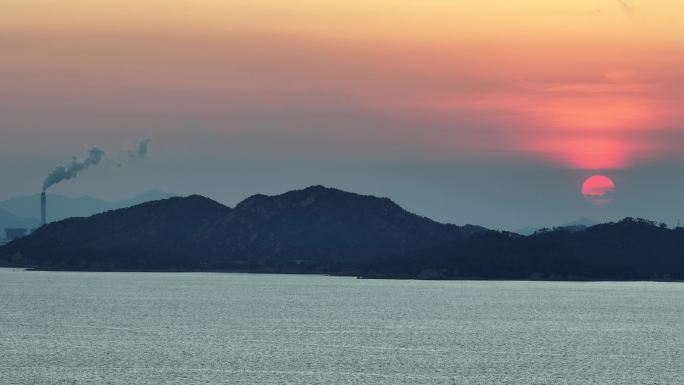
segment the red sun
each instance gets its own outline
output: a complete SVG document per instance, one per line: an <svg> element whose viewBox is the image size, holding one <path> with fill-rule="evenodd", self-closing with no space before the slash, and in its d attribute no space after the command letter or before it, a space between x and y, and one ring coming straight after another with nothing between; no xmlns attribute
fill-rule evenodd
<svg viewBox="0 0 684 385"><path fill-rule="evenodd" d="M585 180L582 186L581 191L582 195L590 202L597 205L602 205L610 203L612 196L616 191L614 182L608 177L601 175L594 175Z"/></svg>

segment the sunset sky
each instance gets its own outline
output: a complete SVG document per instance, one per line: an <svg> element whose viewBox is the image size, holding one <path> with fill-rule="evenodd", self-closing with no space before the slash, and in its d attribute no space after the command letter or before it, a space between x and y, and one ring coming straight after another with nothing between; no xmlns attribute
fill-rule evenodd
<svg viewBox="0 0 684 385"><path fill-rule="evenodd" d="M0 199L38 192L45 176L56 166L97 146L108 152L110 161L52 189L54 193L120 198L157 188L182 194L199 193L231 205L254 193L272 194L316 184L389 197L411 211L443 221L512 229L532 225L557 225L583 217L606 221L634 215L672 223L684 215L684 3L680 0L480 0L3 0L0 6L0 117ZM616 190L609 204L594 205L579 193L584 180L597 173L615 180ZM115 158L146 136L152 139L149 159L117 168Z"/></svg>

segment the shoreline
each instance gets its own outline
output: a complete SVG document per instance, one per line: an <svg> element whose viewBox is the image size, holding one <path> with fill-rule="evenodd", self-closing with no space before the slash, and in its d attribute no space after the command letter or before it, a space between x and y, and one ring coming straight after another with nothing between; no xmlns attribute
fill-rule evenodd
<svg viewBox="0 0 684 385"><path fill-rule="evenodd" d="M337 277L364 280L421 281L457 282L461 281L484 282L535 282L600 283L634 283L638 282L651 283L684 283L684 280L676 280L636 278L610 279L605 278L587 279L574 278L570 279L561 279L501 278L463 277L421 277L417 275L382 275L378 274L368 275L361 275L353 273L330 272L274 271L246 270L200 270L178 269L88 269L62 268L48 268L17 266L0 266L0 269L14 269L32 272L70 272L93 273L186 273L240 274L259 275L296 275Z"/></svg>

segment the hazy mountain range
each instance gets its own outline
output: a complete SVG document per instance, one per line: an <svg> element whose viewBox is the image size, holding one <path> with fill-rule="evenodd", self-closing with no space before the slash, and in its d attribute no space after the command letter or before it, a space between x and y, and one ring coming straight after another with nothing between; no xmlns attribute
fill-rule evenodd
<svg viewBox="0 0 684 385"><path fill-rule="evenodd" d="M560 228L574 229L578 230L594 226L600 223L588 218L580 218L580 219L566 223L555 227ZM546 229L542 227L537 227L530 226L515 230L512 232L522 235L531 235L538 231Z"/></svg>
<svg viewBox="0 0 684 385"><path fill-rule="evenodd" d="M49 194L47 198L48 202L47 216L49 222L56 221L72 217L85 217L111 210L128 207L146 202L174 197L174 195L157 190L153 190L128 199L113 201L104 200L87 196L79 197L67 197L55 194ZM16 197L0 201L0 233L3 229L12 227L27 228L34 228L39 225L40 207L40 194Z"/></svg>
<svg viewBox="0 0 684 385"><path fill-rule="evenodd" d="M94 270L231 271L346 274L382 278L446 278L469 279L676 280L684 279L684 228L670 229L666 226L640 219L627 218L617 223L549 229L525 236L509 232L493 231L478 226L442 224L406 211L387 198L359 195L319 185L274 196L255 195L231 208L198 195L150 202L85 218L71 218L42 227L32 234L0 248L0 265L50 269Z"/></svg>
<svg viewBox="0 0 684 385"><path fill-rule="evenodd" d="M4 238L4 229L9 228L24 228L31 229L37 227L39 223L38 219L32 218L20 217L4 209L0 208L0 239Z"/></svg>

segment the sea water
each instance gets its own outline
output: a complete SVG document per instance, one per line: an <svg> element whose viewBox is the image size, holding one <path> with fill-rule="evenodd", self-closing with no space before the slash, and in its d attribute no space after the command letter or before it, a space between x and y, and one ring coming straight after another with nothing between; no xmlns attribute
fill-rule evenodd
<svg viewBox="0 0 684 385"><path fill-rule="evenodd" d="M684 283L601 283L366 280L320 276L189 273L100 273L36 272L0 268L0 384L412 384L585 384L684 384Z"/></svg>

